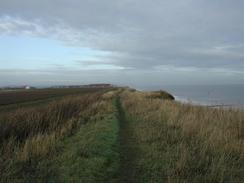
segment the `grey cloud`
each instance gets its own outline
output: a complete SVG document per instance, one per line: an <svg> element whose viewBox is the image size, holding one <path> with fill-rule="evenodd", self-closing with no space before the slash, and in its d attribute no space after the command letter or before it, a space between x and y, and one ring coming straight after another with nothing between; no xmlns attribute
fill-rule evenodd
<svg viewBox="0 0 244 183"><path fill-rule="evenodd" d="M115 0L105 0L101 1L93 0L85 0L81 1L75 0L44 0L40 1L26 0L2 0L0 4L0 34L8 32L17 34L19 33L50 37L61 40L68 45L83 46L112 53L104 58L103 62L127 68L133 68L139 70L147 69L152 70L157 66L168 65L181 68L189 67L193 67L209 69L214 68L221 68L240 71L244 71L244 33L244 14L243 16L244 2L240 0L231 1L227 0L214 0L210 1L202 0L186 0L182 1L170 0L125 0L121 1ZM93 60L90 65L97 64ZM83 63L89 65L88 61Z"/></svg>
<svg viewBox="0 0 244 183"><path fill-rule="evenodd" d="M113 64L113 62L104 60L100 61L102 60L75 60L76 63L80 65L88 66L91 65L106 64Z"/></svg>

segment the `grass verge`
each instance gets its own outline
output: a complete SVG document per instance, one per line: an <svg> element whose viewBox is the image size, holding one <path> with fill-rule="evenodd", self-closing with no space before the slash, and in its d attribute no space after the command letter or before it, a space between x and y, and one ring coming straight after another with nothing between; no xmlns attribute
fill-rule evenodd
<svg viewBox="0 0 244 183"><path fill-rule="evenodd" d="M82 126L78 132L72 137L67 139L60 144L59 144L58 148L61 152L55 158L50 161L46 162L46 166L42 167L48 167L48 171L41 175L46 175L42 181L47 182L82 182L86 183L105 182L114 182L116 175L118 169L119 157L117 150L117 145L118 125L117 120L114 115L110 114L100 121L92 121Z"/></svg>
<svg viewBox="0 0 244 183"><path fill-rule="evenodd" d="M109 95L100 93L72 98L67 98L61 101L57 101L44 107L39 107L32 109L26 109L15 111L11 114L7 113L6 121L2 118L0 122L2 126L0 155L0 182L73 182L105 182L112 181L117 171L118 163L118 153L116 150L117 146L118 126L115 107L113 103L113 95Z"/></svg>

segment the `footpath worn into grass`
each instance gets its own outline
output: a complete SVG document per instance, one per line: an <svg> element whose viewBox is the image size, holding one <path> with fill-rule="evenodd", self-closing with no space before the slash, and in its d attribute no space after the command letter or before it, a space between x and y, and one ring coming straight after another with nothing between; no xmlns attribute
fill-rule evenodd
<svg viewBox="0 0 244 183"><path fill-rule="evenodd" d="M66 140L58 147L64 151L54 159L51 163L53 171L52 170L53 175L49 176L51 177L46 180L54 182L82 182L86 183L95 182L113 182L118 169L119 156L116 150L117 137L118 129L117 119L113 115L109 115L104 120L96 122L92 122L84 125L76 135Z"/></svg>
<svg viewBox="0 0 244 183"><path fill-rule="evenodd" d="M176 159L175 156L177 156L175 152L176 147L178 144L177 140L176 140L179 135L178 129L170 128L166 127L165 120L163 123L151 118L150 121L142 119L141 116L137 116L131 115L130 108L124 108L127 106L124 104L122 105L119 100L117 103L118 112L119 116L120 132L119 140L120 144L120 155L121 159L120 164L120 182L156 182L169 181L167 174L170 168L172 159ZM136 115L142 115L140 108L136 108ZM166 144L170 141L174 142L170 145ZM144 114L151 113L151 110L144 113ZM124 102L125 98L122 98L121 102ZM163 114L160 118L164 118Z"/></svg>
<svg viewBox="0 0 244 183"><path fill-rule="evenodd" d="M118 176L118 182L128 182L126 183L132 182L136 182L134 159L136 155L135 144L135 142L133 138L133 130L129 122L126 118L124 109L122 107L119 96L118 98L117 96L116 104L118 111L118 119L120 128L119 133L119 142L120 162L120 166Z"/></svg>
<svg viewBox="0 0 244 183"><path fill-rule="evenodd" d="M55 182L83 182L87 183L91 182L104 182L127 183L138 182L138 172L136 172L136 166L135 161L137 154L135 140L133 136L135 128L131 122L127 120L126 115L121 103L119 96L117 96L114 105L115 109L113 113L105 117L102 121L90 122L82 126L77 134L61 143L59 147L63 152L56 157L53 161L49 162L49 171L45 177L48 178L44 181Z"/></svg>
<svg viewBox="0 0 244 183"><path fill-rule="evenodd" d="M42 169L42 177L41 181L50 182L82 182L86 183L101 182L108 182L123 183L138 182L138 172L136 172L136 166L135 161L137 154L135 142L133 135L135 130L130 121L126 119L126 115L121 103L119 96L117 96L114 105L114 112L107 116L102 120L92 121L82 126L78 132L73 136L64 140L63 142L59 144L57 148L61 151L54 159L46 161L41 165ZM49 167L47 170L43 169L43 167Z"/></svg>

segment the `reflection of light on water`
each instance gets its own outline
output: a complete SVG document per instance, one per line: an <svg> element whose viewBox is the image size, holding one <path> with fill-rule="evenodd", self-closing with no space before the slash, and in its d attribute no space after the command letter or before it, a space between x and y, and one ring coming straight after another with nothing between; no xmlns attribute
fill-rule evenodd
<svg viewBox="0 0 244 183"><path fill-rule="evenodd" d="M222 102L215 100L210 100L207 102L194 101L194 100L184 97L182 97L174 95L176 101L180 102L184 104L200 105L203 106L214 108L232 109L235 109L244 110L244 104L226 104Z"/></svg>
<svg viewBox="0 0 244 183"><path fill-rule="evenodd" d="M190 100L189 99L177 96L174 95L176 101L178 101L184 103L190 103Z"/></svg>
<svg viewBox="0 0 244 183"><path fill-rule="evenodd" d="M159 89L167 91L172 94L174 95L176 101L183 103L187 103L189 104L206 106L211 107L218 107L228 108L231 106L234 108L244 108L244 85L182 85L178 86L170 85L166 85L162 86L146 87L141 91L146 91L159 90Z"/></svg>
<svg viewBox="0 0 244 183"><path fill-rule="evenodd" d="M231 105L229 104L225 104L219 101L213 99L209 99L209 98L204 101L202 100L195 100L188 98L174 95L176 101L178 101L182 103L184 103L196 105L209 106L213 106L218 105L216 106L220 105L218 106L224 105L222 106L227 105Z"/></svg>
<svg viewBox="0 0 244 183"><path fill-rule="evenodd" d="M183 97L174 95L176 101L178 101L182 103L190 104L199 105L210 105L207 103L198 101L190 99L190 98Z"/></svg>

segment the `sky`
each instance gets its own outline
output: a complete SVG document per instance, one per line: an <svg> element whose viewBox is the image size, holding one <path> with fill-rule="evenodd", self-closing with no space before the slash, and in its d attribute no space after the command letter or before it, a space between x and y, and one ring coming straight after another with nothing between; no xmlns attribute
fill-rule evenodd
<svg viewBox="0 0 244 183"><path fill-rule="evenodd" d="M130 0L51 0L34 1L30 0L0 0L0 86L21 85L47 86L54 85L64 85L98 83L110 83L119 85L140 86L160 85L211 84L244 84L244 0Z"/></svg>

